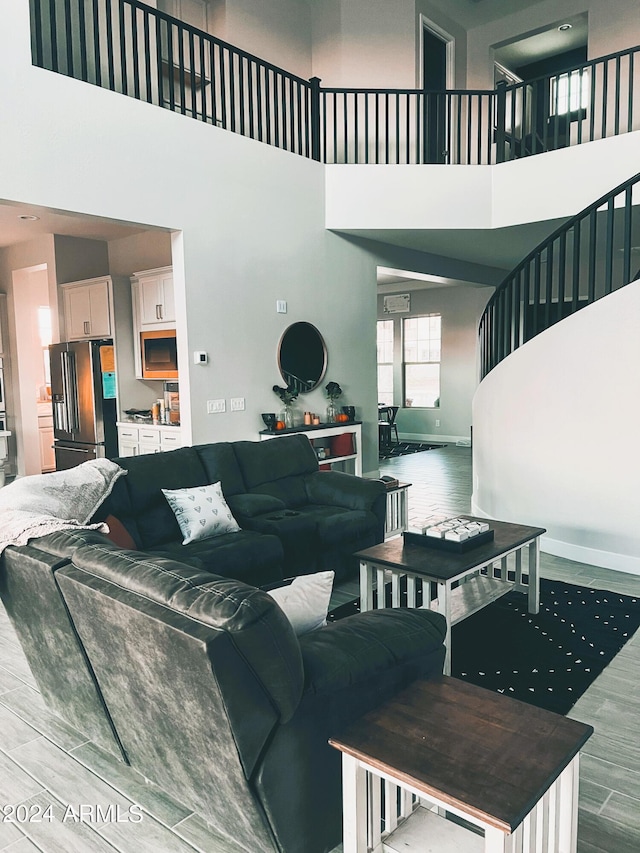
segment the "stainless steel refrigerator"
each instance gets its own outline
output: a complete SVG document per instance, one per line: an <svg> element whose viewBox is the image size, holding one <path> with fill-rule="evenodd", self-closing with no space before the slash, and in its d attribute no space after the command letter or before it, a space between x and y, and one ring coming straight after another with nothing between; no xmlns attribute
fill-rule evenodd
<svg viewBox="0 0 640 853"><path fill-rule="evenodd" d="M101 457L112 457L117 455L117 444L115 384L115 373L113 369L113 341L107 339L67 342L49 345L52 393L56 470L69 469L85 461Z"/></svg>

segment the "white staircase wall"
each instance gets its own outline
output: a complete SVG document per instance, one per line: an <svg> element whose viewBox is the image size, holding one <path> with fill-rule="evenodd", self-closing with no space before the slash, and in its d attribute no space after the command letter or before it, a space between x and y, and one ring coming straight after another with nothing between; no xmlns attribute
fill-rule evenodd
<svg viewBox="0 0 640 853"><path fill-rule="evenodd" d="M590 564L640 574L640 452L638 448L638 425L640 421L640 280L595 303L540 334L498 365L480 384L473 402L473 508L479 515L547 527L542 547L546 552Z"/></svg>
<svg viewBox="0 0 640 853"><path fill-rule="evenodd" d="M492 166L410 165L391 167L384 165L330 165L326 167L326 203L325 226L333 230L394 230L491 229L558 219L575 215L595 200L637 172L640 131L625 134L531 157Z"/></svg>

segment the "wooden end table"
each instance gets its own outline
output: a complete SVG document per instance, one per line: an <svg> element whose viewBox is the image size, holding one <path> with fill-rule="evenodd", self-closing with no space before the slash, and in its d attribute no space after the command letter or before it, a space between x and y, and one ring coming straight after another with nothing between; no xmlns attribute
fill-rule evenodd
<svg viewBox="0 0 640 853"><path fill-rule="evenodd" d="M357 552L355 556L360 559L360 611L386 607L384 594L374 595L374 590L381 593L388 579L391 584L391 607L400 607L401 580L406 583L407 607L417 607L417 580L423 583L423 607L437 610L445 616L447 626L444 674L451 674L451 627L513 589L527 593L529 613L539 613L539 568L540 536L547 531L542 528L484 519L476 519L488 522L494 531L494 539L462 553L439 550L427 546L408 544L400 537ZM436 598L430 595L429 583L436 584Z"/></svg>
<svg viewBox="0 0 640 853"><path fill-rule="evenodd" d="M329 741L342 754L343 768L344 853L421 850L490 853L576 853L579 764L579 751L593 732L593 727L447 676L429 681L418 681ZM430 840L426 848L415 841Z"/></svg>

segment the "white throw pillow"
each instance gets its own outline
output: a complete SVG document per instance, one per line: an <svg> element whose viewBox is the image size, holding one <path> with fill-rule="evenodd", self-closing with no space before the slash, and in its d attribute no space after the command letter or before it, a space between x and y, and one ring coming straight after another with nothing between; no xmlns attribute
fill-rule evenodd
<svg viewBox="0 0 640 853"><path fill-rule="evenodd" d="M184 545L197 540L239 531L240 527L231 512L224 498L220 482L195 488L169 490L161 489L175 515L184 538L182 544Z"/></svg>
<svg viewBox="0 0 640 853"><path fill-rule="evenodd" d="M275 600L290 621L296 635L300 636L325 625L333 585L334 571L326 571L310 575L303 575L295 578L289 585L273 589L268 592Z"/></svg>

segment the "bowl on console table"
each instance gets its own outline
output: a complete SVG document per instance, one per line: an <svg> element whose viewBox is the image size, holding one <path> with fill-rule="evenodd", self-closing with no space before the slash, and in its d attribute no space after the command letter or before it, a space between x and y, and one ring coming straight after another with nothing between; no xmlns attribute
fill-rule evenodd
<svg viewBox="0 0 640 853"><path fill-rule="evenodd" d="M277 417L275 413L262 413L261 416L263 421L265 425L268 430L273 431L275 427L277 421Z"/></svg>

